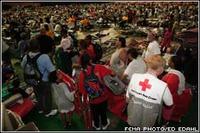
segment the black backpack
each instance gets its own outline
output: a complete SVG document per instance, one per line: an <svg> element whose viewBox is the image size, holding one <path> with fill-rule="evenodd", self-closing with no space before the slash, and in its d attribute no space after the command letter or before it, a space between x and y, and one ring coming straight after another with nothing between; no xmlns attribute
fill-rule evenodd
<svg viewBox="0 0 200 133"><path fill-rule="evenodd" d="M54 38L54 42L56 46L60 44L61 40L62 39L60 35L59 36L55 36Z"/></svg>
<svg viewBox="0 0 200 133"><path fill-rule="evenodd" d="M93 44L93 45L96 57L95 55L94 63L95 61L96 63L100 61L103 55L103 50L100 44L96 43Z"/></svg>
<svg viewBox="0 0 200 133"><path fill-rule="evenodd" d="M31 57L27 54L26 56L27 58L27 61L24 67L24 78L27 83L28 81L28 84L34 84L38 85L35 83L39 83L39 81L41 81L42 76L41 71L40 73L37 63L37 59L42 55L41 53L35 56L36 57L30 58Z"/></svg>
<svg viewBox="0 0 200 133"><path fill-rule="evenodd" d="M87 76L85 71L83 71L84 77L84 87L90 99L94 99L102 95L103 91L103 86L100 82L97 76L95 75L94 70L95 66L92 66L92 69L90 74L88 75Z"/></svg>

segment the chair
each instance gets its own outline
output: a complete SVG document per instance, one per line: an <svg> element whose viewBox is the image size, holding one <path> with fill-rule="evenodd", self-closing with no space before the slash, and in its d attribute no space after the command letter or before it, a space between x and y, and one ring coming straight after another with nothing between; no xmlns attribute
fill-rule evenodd
<svg viewBox="0 0 200 133"><path fill-rule="evenodd" d="M17 95L14 95L2 103L1 102L2 106L2 127L3 125L2 130L5 131L16 131L14 130L19 131L39 131L39 130L36 125L32 122L28 123L29 124L24 124L22 120L21 119L20 115L19 115L16 113L6 108L9 106L14 105L16 104L14 103L18 103L16 102L22 98L23 97L19 94L15 94Z"/></svg>
<svg viewBox="0 0 200 133"><path fill-rule="evenodd" d="M27 98L25 98L23 99L22 95L18 93L19 94L16 94L10 97L6 100L3 103L6 108L16 113L21 117L23 118L33 109L35 105L31 99Z"/></svg>

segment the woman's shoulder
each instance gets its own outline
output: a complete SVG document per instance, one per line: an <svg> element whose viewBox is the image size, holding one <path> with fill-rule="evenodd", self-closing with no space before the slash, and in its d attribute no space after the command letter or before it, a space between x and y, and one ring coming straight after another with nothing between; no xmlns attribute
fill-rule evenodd
<svg viewBox="0 0 200 133"><path fill-rule="evenodd" d="M125 46L124 48L120 48L119 52L127 52L127 48Z"/></svg>
<svg viewBox="0 0 200 133"><path fill-rule="evenodd" d="M40 59L44 60L49 59L49 56L46 54L41 54L39 58Z"/></svg>

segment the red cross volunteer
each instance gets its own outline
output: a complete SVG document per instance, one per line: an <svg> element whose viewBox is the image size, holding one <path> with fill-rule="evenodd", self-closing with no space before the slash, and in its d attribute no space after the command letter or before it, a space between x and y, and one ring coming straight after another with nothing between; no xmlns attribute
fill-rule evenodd
<svg viewBox="0 0 200 133"><path fill-rule="evenodd" d="M133 74L133 75L129 84L128 87L126 95L128 104L128 109L127 107L128 115L128 123L130 126L139 127L150 127L154 126L161 110L162 101L163 101L165 105L170 106L174 103L173 102L172 96L168 88L166 83L158 79L157 76L161 74L163 72L165 63L161 56L157 55L152 55L145 60L147 64L148 69L147 73L143 74Z"/></svg>

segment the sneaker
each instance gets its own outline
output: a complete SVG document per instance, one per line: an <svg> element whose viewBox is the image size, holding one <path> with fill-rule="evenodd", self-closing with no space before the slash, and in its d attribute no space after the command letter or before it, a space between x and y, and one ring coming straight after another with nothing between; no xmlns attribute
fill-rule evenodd
<svg viewBox="0 0 200 133"><path fill-rule="evenodd" d="M100 130L101 128L100 127L96 127L94 124L94 121L92 121L92 127L96 129L94 130Z"/></svg>
<svg viewBox="0 0 200 133"><path fill-rule="evenodd" d="M57 110L55 109L56 110L51 110L51 112L45 115L47 117L52 116L57 114Z"/></svg>
<svg viewBox="0 0 200 133"><path fill-rule="evenodd" d="M104 130L108 129L107 128L110 124L110 120L108 118L107 120L107 125L103 126L102 129Z"/></svg>
<svg viewBox="0 0 200 133"><path fill-rule="evenodd" d="M41 110L39 110L38 113L41 114L44 112Z"/></svg>
<svg viewBox="0 0 200 133"><path fill-rule="evenodd" d="M67 128L73 125L72 124L71 122L70 122L66 122L64 127Z"/></svg>

